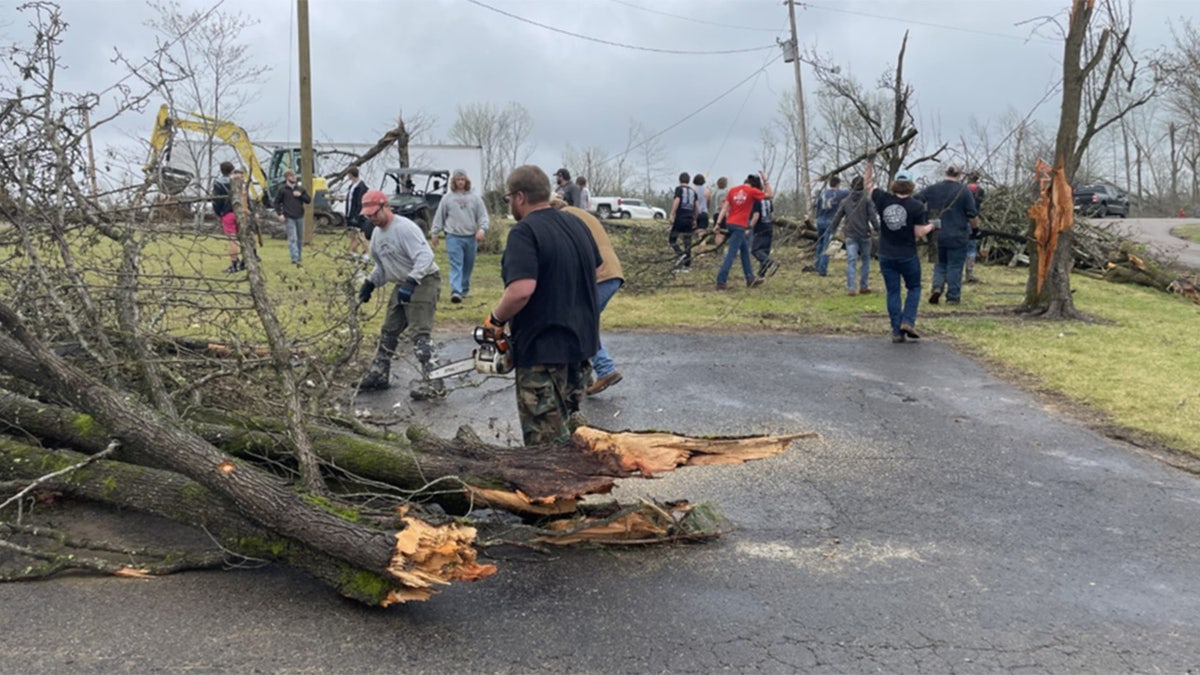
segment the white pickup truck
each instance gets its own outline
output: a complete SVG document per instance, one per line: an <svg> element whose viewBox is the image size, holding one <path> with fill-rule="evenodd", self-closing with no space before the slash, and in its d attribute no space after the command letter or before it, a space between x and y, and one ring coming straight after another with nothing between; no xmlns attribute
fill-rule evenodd
<svg viewBox="0 0 1200 675"><path fill-rule="evenodd" d="M613 197L591 197L591 210L601 218L608 218L665 219L666 213L663 209L650 206L640 199Z"/></svg>

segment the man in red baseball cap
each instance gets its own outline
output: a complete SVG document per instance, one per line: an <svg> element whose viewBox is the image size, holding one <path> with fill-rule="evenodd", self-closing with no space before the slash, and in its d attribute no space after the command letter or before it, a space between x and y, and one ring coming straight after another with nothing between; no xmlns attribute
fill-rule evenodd
<svg viewBox="0 0 1200 675"><path fill-rule="evenodd" d="M434 353L430 339L436 306L440 292L440 276L433 252L420 228L409 219L392 213L386 194L379 190L369 190L363 195L361 213L374 227L368 248L374 266L359 290L359 302L368 303L375 289L391 282L395 284L389 300L387 313L381 332L377 353L368 372L359 383L360 390L378 390L390 387L390 365L402 333L409 329L416 356L424 375L433 367ZM442 383L425 380L409 394L417 400L444 395Z"/></svg>

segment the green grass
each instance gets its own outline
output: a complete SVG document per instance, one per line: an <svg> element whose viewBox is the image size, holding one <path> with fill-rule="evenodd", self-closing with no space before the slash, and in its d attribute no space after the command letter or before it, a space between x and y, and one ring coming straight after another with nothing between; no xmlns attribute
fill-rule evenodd
<svg viewBox="0 0 1200 675"><path fill-rule="evenodd" d="M1010 310L1020 302L1026 278L1025 268L980 267L981 284L967 286L960 307L922 305L918 325L929 338L950 340L989 365L995 372L1084 405L1141 436L1200 456L1200 306L1179 297L1140 287L1114 284L1075 274L1076 306L1095 320L1090 322L1049 322L1017 318ZM713 289L718 258L699 257L690 274L671 275L665 228L660 225L613 238L626 268L627 288L616 296L603 316L604 330L696 331L717 332L769 331L861 335L885 341L889 334L882 284L876 267L872 276L876 294L848 298L844 286L844 261L833 261L828 278L798 272L807 259L800 248L783 246L775 252L783 267L763 288L745 289L736 265L729 291ZM268 240L261 253L277 310L292 335L316 336L336 325L334 314L353 288L353 266L344 257L345 237L321 234L305 252L303 269L291 267L284 240ZM436 252L443 276L438 332L465 334L484 319L502 293L499 253L482 253L477 260L470 298L458 305L449 303L449 270L443 245ZM164 239L147 249L145 269L214 276L221 288L244 289L244 281L219 273L228 263L221 237ZM244 339L262 341L254 315L243 312L232 329L199 310L178 311L162 321L166 332L222 339L233 329ZM387 293L379 291L364 313L363 331L370 337L383 320ZM211 304L246 302L232 294ZM931 269L923 262L926 284Z"/></svg>
<svg viewBox="0 0 1200 675"><path fill-rule="evenodd" d="M1174 227L1170 230L1170 234L1175 237L1193 242L1200 243L1200 223L1187 224Z"/></svg>

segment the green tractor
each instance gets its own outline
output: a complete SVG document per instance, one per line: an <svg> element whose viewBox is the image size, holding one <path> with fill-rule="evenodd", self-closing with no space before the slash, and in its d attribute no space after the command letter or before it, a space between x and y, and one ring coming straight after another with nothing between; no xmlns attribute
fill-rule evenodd
<svg viewBox="0 0 1200 675"><path fill-rule="evenodd" d="M448 191L451 172L447 170L440 170L413 168L392 168L385 171L381 190L389 195L389 204L392 212L414 221L427 236L429 234L431 222L441 200Z"/></svg>

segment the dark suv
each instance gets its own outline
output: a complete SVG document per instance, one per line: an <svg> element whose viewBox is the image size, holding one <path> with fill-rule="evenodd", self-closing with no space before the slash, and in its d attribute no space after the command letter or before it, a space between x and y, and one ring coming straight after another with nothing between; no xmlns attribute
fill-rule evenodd
<svg viewBox="0 0 1200 675"><path fill-rule="evenodd" d="M1123 218L1129 216L1130 204L1128 197L1113 186L1102 184L1093 184L1079 187L1074 192L1074 208L1082 214L1097 217L1106 217L1110 215L1116 215Z"/></svg>

